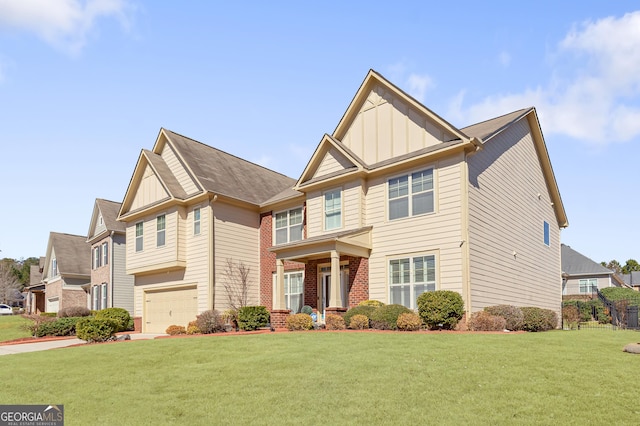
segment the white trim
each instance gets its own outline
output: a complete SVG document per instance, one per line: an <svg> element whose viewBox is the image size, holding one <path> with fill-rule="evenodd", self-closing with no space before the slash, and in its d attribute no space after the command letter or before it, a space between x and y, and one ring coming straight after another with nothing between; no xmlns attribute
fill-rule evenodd
<svg viewBox="0 0 640 426"><path fill-rule="evenodd" d="M344 216L345 218L344 209L344 189L341 185L340 187L335 187L322 192L322 227L323 231L333 231L341 229L344 227ZM338 190L340 197L340 223L338 227L331 228L327 228L327 222L326 201L325 196L330 193L336 192Z"/></svg>
<svg viewBox="0 0 640 426"><path fill-rule="evenodd" d="M399 173L388 176L385 179L385 222L392 222L404 219L429 215L436 214L438 210L437 174L437 169L435 164L429 164ZM428 212L421 213L414 215L412 211L413 207L412 176L413 174L421 172L429 171L430 169L432 173L432 187L431 191L433 195L433 210ZM407 177L407 216L404 216L392 219L390 217L390 201L392 200L389 196L389 182L393 179L399 179L403 177ZM419 192L422 193L426 193L430 190Z"/></svg>

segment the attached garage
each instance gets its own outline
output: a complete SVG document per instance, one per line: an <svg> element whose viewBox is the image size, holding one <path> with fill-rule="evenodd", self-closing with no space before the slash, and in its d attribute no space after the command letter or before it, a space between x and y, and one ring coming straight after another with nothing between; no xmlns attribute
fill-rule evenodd
<svg viewBox="0 0 640 426"><path fill-rule="evenodd" d="M180 325L186 328L189 322L195 320L197 313L197 290L195 286L190 287L183 287L171 289L153 290L147 290L144 294L144 324L143 331L151 333L164 333L168 326L173 325Z"/></svg>
<svg viewBox="0 0 640 426"><path fill-rule="evenodd" d="M47 299L46 310L46 312L53 313L57 313L59 310L59 297L53 297Z"/></svg>

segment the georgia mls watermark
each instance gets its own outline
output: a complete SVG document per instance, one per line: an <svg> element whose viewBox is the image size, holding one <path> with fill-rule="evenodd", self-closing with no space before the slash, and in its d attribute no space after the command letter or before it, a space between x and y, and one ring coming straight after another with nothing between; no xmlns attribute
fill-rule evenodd
<svg viewBox="0 0 640 426"><path fill-rule="evenodd" d="M0 426L64 426L64 405L0 405Z"/></svg>

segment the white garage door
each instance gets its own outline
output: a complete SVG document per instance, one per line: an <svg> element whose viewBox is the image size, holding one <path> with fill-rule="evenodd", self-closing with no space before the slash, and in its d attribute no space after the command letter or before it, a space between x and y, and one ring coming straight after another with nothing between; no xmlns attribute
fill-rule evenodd
<svg viewBox="0 0 640 426"><path fill-rule="evenodd" d="M144 331L151 333L164 333L168 326L173 325L180 325L186 328L189 322L196 319L197 311L197 289L194 287L168 290L152 291L145 291L145 306Z"/></svg>
<svg viewBox="0 0 640 426"><path fill-rule="evenodd" d="M46 312L50 312L57 313L59 309L59 296L54 298L47 299L47 301Z"/></svg>

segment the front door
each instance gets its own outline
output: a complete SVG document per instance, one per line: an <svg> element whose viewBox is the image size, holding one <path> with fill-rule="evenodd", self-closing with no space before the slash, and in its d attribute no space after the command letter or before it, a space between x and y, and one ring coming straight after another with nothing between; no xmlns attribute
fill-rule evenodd
<svg viewBox="0 0 640 426"><path fill-rule="evenodd" d="M331 276L330 267L323 267L321 271L322 289L322 320L323 322L326 314L326 308L330 307L331 287ZM348 290L349 272L348 265L342 265L340 268L340 289L342 297L342 307L348 307Z"/></svg>

